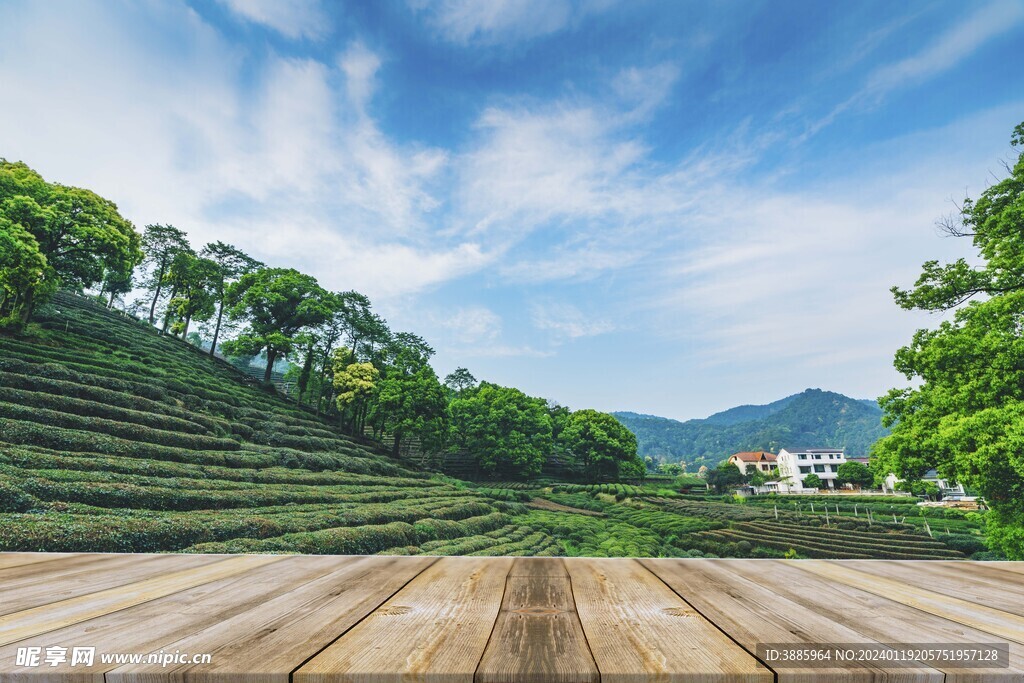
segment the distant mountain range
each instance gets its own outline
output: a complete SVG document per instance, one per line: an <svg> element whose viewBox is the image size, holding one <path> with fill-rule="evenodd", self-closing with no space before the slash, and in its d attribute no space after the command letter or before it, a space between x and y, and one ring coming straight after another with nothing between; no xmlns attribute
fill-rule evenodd
<svg viewBox="0 0 1024 683"><path fill-rule="evenodd" d="M662 417L626 412L613 413L624 425L637 435L640 457L650 456L656 460L667 462L686 462L691 472L704 463L711 467L733 453L741 451L764 450L775 452L784 447L843 447L850 456L866 456L875 441L889 433L881 424L882 412L874 401L854 398L818 389L807 390L765 405L741 405L712 415L707 418L682 422Z"/></svg>

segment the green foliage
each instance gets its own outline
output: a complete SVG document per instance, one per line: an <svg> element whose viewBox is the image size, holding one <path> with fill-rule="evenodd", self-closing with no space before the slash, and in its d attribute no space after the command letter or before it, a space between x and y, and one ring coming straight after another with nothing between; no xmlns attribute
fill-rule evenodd
<svg viewBox="0 0 1024 683"><path fill-rule="evenodd" d="M529 397L518 390L484 382L477 387L466 390L448 404L455 445L470 452L485 472L510 477L530 477L538 475L546 458L552 449L551 419L542 400Z"/></svg>
<svg viewBox="0 0 1024 683"><path fill-rule="evenodd" d="M839 465L837 473L836 483L840 485L851 484L860 487L866 487L871 486L874 480L874 475L868 467L862 463L850 461Z"/></svg>
<svg viewBox="0 0 1024 683"><path fill-rule="evenodd" d="M646 469L637 455L636 437L612 415L589 409L572 412L559 438L560 443L580 464L585 475L590 479L642 477Z"/></svg>
<svg viewBox="0 0 1024 683"><path fill-rule="evenodd" d="M893 390L880 400L893 433L877 444L874 453L880 471L891 471L912 482L930 468L936 468L941 476L979 490L992 507L989 532L992 543L1012 559L1024 559L1024 383L1024 336L1021 331L1024 299L1024 153L1019 155L1008 176L983 192L977 200L965 199L957 222L946 225L949 234L971 238L977 258L943 265L930 260L912 290L893 289L897 303L905 309L955 310L951 320L944 321L934 329L917 331L910 344L897 352L894 365L905 377L919 381L919 388ZM1019 144L1024 123L1014 131L1014 141Z"/></svg>
<svg viewBox="0 0 1024 683"><path fill-rule="evenodd" d="M331 315L327 292L320 288L316 280L293 269L267 268L246 274L228 288L226 302L231 317L248 322L247 327L237 338L224 344L224 351L229 354L255 354L265 349L268 357L264 380L269 382L274 364L278 357L286 356L293 350L296 335L302 330L325 322Z"/></svg>
<svg viewBox="0 0 1024 683"><path fill-rule="evenodd" d="M739 468L734 465L727 462L719 463L717 468L708 471L705 478L707 484L711 486L717 493L721 494L732 488L746 484L746 478Z"/></svg>
<svg viewBox="0 0 1024 683"><path fill-rule="evenodd" d="M822 488L823 483L821 479L817 474L812 473L804 476L802 483L805 488L818 489Z"/></svg>
<svg viewBox="0 0 1024 683"><path fill-rule="evenodd" d="M0 231L6 236L0 239L0 278L4 299L0 306L0 316L23 323L27 321L41 297L51 294L58 285L71 288L87 287L102 281L106 272L128 273L142 259L141 238L132 225L118 213L116 205L88 190L46 182L41 176L23 163L0 160Z"/></svg>

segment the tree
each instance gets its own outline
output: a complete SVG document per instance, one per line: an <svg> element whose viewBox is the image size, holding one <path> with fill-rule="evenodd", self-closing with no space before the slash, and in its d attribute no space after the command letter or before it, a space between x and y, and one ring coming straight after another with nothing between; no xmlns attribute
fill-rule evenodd
<svg viewBox="0 0 1024 683"><path fill-rule="evenodd" d="M725 493L727 490L741 486L746 483L746 478L739 468L727 461L723 461L714 469L709 469L706 471L705 478L708 484L719 494Z"/></svg>
<svg viewBox="0 0 1024 683"><path fill-rule="evenodd" d="M0 217L0 326L11 324L20 324L23 320L23 310L27 301L36 300L51 292L56 285L56 281L44 255L40 252L38 243L32 235L20 225L12 222L8 218Z"/></svg>
<svg viewBox="0 0 1024 683"><path fill-rule="evenodd" d="M1024 155L1022 151L1004 179L995 183L975 200L965 199L956 217L942 225L948 234L971 240L977 254L972 264L966 258L944 265L929 260L912 290L892 289L897 303L907 310L953 311L953 316L933 329L918 329L909 345L896 351L895 367L918 387L913 389L894 389L880 400L891 434L877 442L872 453L879 472L893 472L909 482L920 478L929 468L936 468L940 476L980 490L991 509L987 516L990 542L1012 559L1024 560L1024 331L1020 322L1024 319ZM1016 127L1010 142L1019 147L1024 144L1024 122Z"/></svg>
<svg viewBox="0 0 1024 683"><path fill-rule="evenodd" d="M85 288L101 281L106 270L129 271L141 260L140 237L131 223L120 215L115 204L88 190L45 182L40 175L21 162L10 163L0 158L0 216L32 236L56 283L45 290L50 293L58 286L73 288ZM21 322L28 322L41 290L34 286L29 286L17 295ZM17 239L24 245L23 238Z"/></svg>
<svg viewBox="0 0 1024 683"><path fill-rule="evenodd" d="M353 434L362 434L364 429L367 404L376 391L380 375L379 371L370 363L353 362L353 355L349 349L337 349L333 356L333 386L336 391L336 401L339 411L350 416L350 429Z"/></svg>
<svg viewBox="0 0 1024 683"><path fill-rule="evenodd" d="M488 473L517 478L529 478L539 474L548 454L552 451L551 420L543 400L530 397L517 389L483 382L479 386L465 391L449 403L454 445L467 451L477 460L482 470Z"/></svg>
<svg viewBox="0 0 1024 683"><path fill-rule="evenodd" d="M183 231L171 225L150 224L145 227L142 239L142 248L145 253L143 265L151 268L150 276L144 283L146 290L153 292L153 298L150 306L149 321L152 326L156 320L156 307L160 299L167 272L176 256L182 252L190 252L191 248Z"/></svg>
<svg viewBox="0 0 1024 683"><path fill-rule="evenodd" d="M806 475L803 479L803 486L806 488L816 489L820 489L823 483L821 479L817 474L812 473Z"/></svg>
<svg viewBox="0 0 1024 683"><path fill-rule="evenodd" d="M466 368L460 367L445 377L443 384L456 394L473 387L478 383L476 379Z"/></svg>
<svg viewBox="0 0 1024 683"><path fill-rule="evenodd" d="M637 464L641 473L646 469L637 454L637 443L635 435L613 416L589 408L571 413L568 423L558 440L582 466L584 473L592 479L614 479L635 475L637 469L629 464Z"/></svg>
<svg viewBox="0 0 1024 683"><path fill-rule="evenodd" d="M851 484L857 487L866 487L871 485L874 480L874 476L870 469L862 463L856 462L846 462L838 466L836 482L840 485Z"/></svg>
<svg viewBox="0 0 1024 683"><path fill-rule="evenodd" d="M329 317L330 311L325 302L326 294L314 278L292 269L268 268L244 275L227 289L226 301L230 317L248 322L247 326L239 336L223 345L225 352L231 354L254 355L266 349L267 359L264 381L269 383L275 362L292 351L296 335L303 329L321 324Z"/></svg>
<svg viewBox="0 0 1024 683"><path fill-rule="evenodd" d="M109 295L109 299L107 303L107 309L113 308L116 299L118 295L126 294L131 292L134 284L133 275L133 269L121 270L107 269L102 280L101 290L101 294Z"/></svg>
<svg viewBox="0 0 1024 683"><path fill-rule="evenodd" d="M212 260L196 256L190 252L180 252L173 261L165 277L175 293L168 305L168 313L176 318L172 331L186 339L192 319L206 320L213 316L216 301L215 294L220 275L219 265Z"/></svg>
<svg viewBox="0 0 1024 683"><path fill-rule="evenodd" d="M209 353L212 357L216 351L222 324L225 298L228 285L244 275L265 267L262 263L254 259L232 245L217 241L206 245L201 252L201 256L215 263L217 267L216 277L213 284L213 296L216 304L217 314L212 341Z"/></svg>
<svg viewBox="0 0 1024 683"><path fill-rule="evenodd" d="M683 473L683 467L678 463L662 463L657 466L658 473L676 477Z"/></svg>

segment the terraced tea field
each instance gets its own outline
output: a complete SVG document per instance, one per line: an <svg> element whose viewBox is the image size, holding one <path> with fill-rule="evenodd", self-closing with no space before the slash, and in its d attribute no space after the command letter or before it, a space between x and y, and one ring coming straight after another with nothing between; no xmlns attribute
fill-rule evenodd
<svg viewBox="0 0 1024 683"><path fill-rule="evenodd" d="M736 503L729 498L682 495L664 480L645 484L570 484L547 481L468 483L417 470L390 457L379 445L347 437L328 420L303 410L229 366L177 340L163 337L149 326L74 295L61 294L38 314L37 321L23 337L0 336L0 551L150 552L154 551L433 555L556 555L682 557L720 556L779 557L787 553L808 557L956 559L984 551L979 520L959 515L932 521L933 539L920 522L928 519L903 500L875 501L870 521L866 504L846 501L826 519L806 501Z"/></svg>

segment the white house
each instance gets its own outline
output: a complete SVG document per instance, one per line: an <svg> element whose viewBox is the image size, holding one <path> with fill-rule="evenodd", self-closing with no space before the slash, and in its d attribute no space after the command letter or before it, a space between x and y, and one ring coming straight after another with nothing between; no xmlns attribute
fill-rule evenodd
<svg viewBox="0 0 1024 683"><path fill-rule="evenodd" d="M921 481L934 483L937 487L942 495L942 499L953 500L960 500L966 496L966 492L961 484L954 481L950 481L940 477L935 469L930 469L921 477ZM885 479L883 485L883 491L887 493L892 493L896 492L896 485L904 480L898 477L894 473L890 473Z"/></svg>
<svg viewBox="0 0 1024 683"><path fill-rule="evenodd" d="M846 462L845 454L843 449L828 448L785 448L780 450L776 460L780 476L793 489L804 489L803 481L806 476L813 473L821 479L823 488L833 489L837 488L836 481L839 466Z"/></svg>

